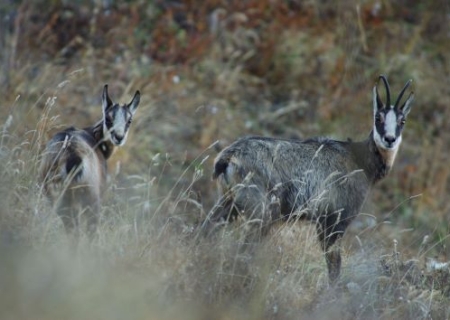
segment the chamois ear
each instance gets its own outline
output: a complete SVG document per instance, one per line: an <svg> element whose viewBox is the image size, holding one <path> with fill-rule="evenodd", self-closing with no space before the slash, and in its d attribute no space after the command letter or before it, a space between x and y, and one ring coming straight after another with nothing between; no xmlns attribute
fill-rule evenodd
<svg viewBox="0 0 450 320"><path fill-rule="evenodd" d="M105 84L103 91L102 98L102 104L103 112L105 112L107 108L113 104L113 103L108 94L108 84Z"/></svg>
<svg viewBox="0 0 450 320"><path fill-rule="evenodd" d="M374 86L373 91L373 104L374 114L378 111L382 109L383 108L383 104L379 96L378 89L377 90L378 83Z"/></svg>
<svg viewBox="0 0 450 320"><path fill-rule="evenodd" d="M380 75L376 84L373 90L373 100L374 114L385 106L388 108L391 108L390 89L386 76L382 75ZM378 84L380 80L382 80L385 87L386 95L386 104L383 104L383 103L380 98L378 91Z"/></svg>
<svg viewBox="0 0 450 320"><path fill-rule="evenodd" d="M141 91L137 90L132 100L129 104L128 107L130 112L134 115L138 106L140 102L140 92Z"/></svg>
<svg viewBox="0 0 450 320"><path fill-rule="evenodd" d="M404 115L406 117L409 113L411 109L413 98L414 100L414 94L415 93L411 92L404 104L400 107L400 109Z"/></svg>

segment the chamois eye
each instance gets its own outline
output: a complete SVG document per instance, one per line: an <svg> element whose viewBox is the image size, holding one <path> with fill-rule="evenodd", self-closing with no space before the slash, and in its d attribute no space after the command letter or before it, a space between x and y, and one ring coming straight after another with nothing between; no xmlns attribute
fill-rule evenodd
<svg viewBox="0 0 450 320"><path fill-rule="evenodd" d="M376 114L375 119L376 122L379 123L381 122L381 115L380 114Z"/></svg>
<svg viewBox="0 0 450 320"><path fill-rule="evenodd" d="M110 118L106 118L105 121L106 126L108 127L112 127L112 120Z"/></svg>
<svg viewBox="0 0 450 320"><path fill-rule="evenodd" d="M405 119L402 119L400 122L401 125L405 125L406 121Z"/></svg>
<svg viewBox="0 0 450 320"><path fill-rule="evenodd" d="M132 119L129 119L127 122L128 125L131 125L132 121Z"/></svg>

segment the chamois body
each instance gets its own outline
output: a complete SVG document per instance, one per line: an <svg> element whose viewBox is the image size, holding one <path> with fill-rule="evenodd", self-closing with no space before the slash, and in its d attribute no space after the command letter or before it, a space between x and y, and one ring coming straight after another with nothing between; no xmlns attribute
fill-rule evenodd
<svg viewBox="0 0 450 320"><path fill-rule="evenodd" d="M78 231L79 217L83 214L87 219L88 231L93 232L96 226L101 205L102 194L106 186L107 166L107 161L112 154L116 146L120 146L125 143L132 118L140 101L140 94L138 90L130 104L121 106L113 103L110 99L105 85L102 99L103 107L103 118L92 126L82 129L70 127L54 135L47 144L42 156L40 171L40 179L45 194L50 200L61 219L67 232Z"/></svg>
<svg viewBox="0 0 450 320"><path fill-rule="evenodd" d="M242 215L261 222L264 231L272 222L286 219L304 219L315 222L320 243L325 253L330 280L336 280L340 272L341 261L339 248L329 249L344 233L349 224L358 214L372 186L389 173L401 141L401 131L412 100L412 94L401 108L398 103L409 84L405 85L394 107L390 105L389 88L385 78L381 76L386 86L388 101L385 106L380 100L375 86L374 91L374 128L367 139L358 142L348 141L338 141L325 138L313 138L305 140L292 140L261 137L245 137L238 140L220 152L215 161L213 179L217 179L221 198L211 213L210 220L215 221L223 219L227 220L237 215Z"/></svg>

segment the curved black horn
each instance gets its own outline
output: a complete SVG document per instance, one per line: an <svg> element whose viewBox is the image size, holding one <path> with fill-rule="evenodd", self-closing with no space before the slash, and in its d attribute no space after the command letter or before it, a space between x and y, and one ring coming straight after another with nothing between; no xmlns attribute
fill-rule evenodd
<svg viewBox="0 0 450 320"><path fill-rule="evenodd" d="M399 95L395 103L394 107L395 109L399 107L398 106L402 98L404 93L408 87L409 87L412 82L412 79L410 79L405 85Z"/></svg>
<svg viewBox="0 0 450 320"><path fill-rule="evenodd" d="M391 104L390 103L390 90L388 82L385 76L384 75L380 75L379 78L380 80L381 78L385 86L386 92L386 107L390 108Z"/></svg>

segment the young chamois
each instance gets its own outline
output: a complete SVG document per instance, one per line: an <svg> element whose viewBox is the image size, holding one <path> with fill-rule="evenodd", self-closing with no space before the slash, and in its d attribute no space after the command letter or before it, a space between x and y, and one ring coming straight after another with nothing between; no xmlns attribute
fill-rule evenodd
<svg viewBox="0 0 450 320"><path fill-rule="evenodd" d="M402 131L413 100L413 93L401 104L402 97L412 80L408 81L400 93L394 105L391 105L390 90L386 77L382 75L378 78L383 81L386 91L386 104L381 101L377 88L378 82L373 89L373 128L368 138L360 142L346 141L338 141L320 137L303 140L292 140L250 136L241 138L222 150L215 160L214 166L213 179L217 179L221 197L205 222L203 226L222 220L228 220L239 215L259 221L265 231L273 221L283 219L303 219L315 222L320 243L325 255L330 281L334 282L340 274L341 259L339 246L332 247L343 235L350 222L358 215L372 185L386 176L390 171L402 140Z"/></svg>
<svg viewBox="0 0 450 320"><path fill-rule="evenodd" d="M108 86L104 85L102 97L102 105L103 115L102 119L90 127L82 129L70 127L54 135L47 144L42 156L42 160L40 168L40 179L44 192L52 203L57 213L61 218L67 233L74 231L78 233L79 218L82 213L87 219L88 230L90 234L95 230L101 205L101 196L105 187L107 171L107 161L112 154L116 146L122 146L126 141L131 122L140 101L140 91L136 92L131 102L122 106L112 101L108 94Z"/></svg>

